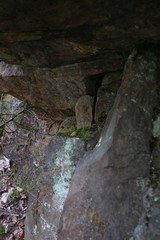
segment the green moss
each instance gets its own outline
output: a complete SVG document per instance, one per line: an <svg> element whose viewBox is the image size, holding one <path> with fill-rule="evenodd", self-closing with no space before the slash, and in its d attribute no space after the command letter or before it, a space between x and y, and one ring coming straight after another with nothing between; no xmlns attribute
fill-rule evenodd
<svg viewBox="0 0 160 240"><path fill-rule="evenodd" d="M17 189L13 191L12 197L14 202L18 201L20 197L20 191L18 191Z"/></svg>
<svg viewBox="0 0 160 240"><path fill-rule="evenodd" d="M96 117L96 122L97 122L102 119L106 119L106 114L103 110L102 112L98 112L97 116Z"/></svg>
<svg viewBox="0 0 160 240"><path fill-rule="evenodd" d="M22 177L20 176L18 176L16 180L17 185L24 190L24 191L27 196L28 197L29 197L30 191L32 188L33 187L31 183Z"/></svg>
<svg viewBox="0 0 160 240"><path fill-rule="evenodd" d="M64 132L59 132L58 131L57 136L69 137L74 131L75 133L74 137L82 138L86 146L87 142L88 144L88 139L90 135L90 128L89 126L85 126L77 129L74 127L70 128L68 131Z"/></svg>
<svg viewBox="0 0 160 240"><path fill-rule="evenodd" d="M0 139L3 135L3 128L0 128Z"/></svg>
<svg viewBox="0 0 160 240"><path fill-rule="evenodd" d="M85 144L89 143L88 142L88 139L90 135L90 127L86 126L82 127L76 130L76 137L82 138Z"/></svg>
<svg viewBox="0 0 160 240"><path fill-rule="evenodd" d="M29 103L26 99L24 103L25 103L25 106L26 110L31 109L33 107L31 103Z"/></svg>
<svg viewBox="0 0 160 240"><path fill-rule="evenodd" d="M5 234L5 230L1 221L0 222L0 236L4 235Z"/></svg>
<svg viewBox="0 0 160 240"><path fill-rule="evenodd" d="M67 131L63 132L57 132L57 136L69 137L75 130L76 132L76 128L73 127L71 128Z"/></svg>

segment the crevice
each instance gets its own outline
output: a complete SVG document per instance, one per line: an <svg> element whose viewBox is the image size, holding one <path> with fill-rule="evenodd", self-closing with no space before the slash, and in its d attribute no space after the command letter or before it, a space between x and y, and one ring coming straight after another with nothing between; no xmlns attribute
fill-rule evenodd
<svg viewBox="0 0 160 240"><path fill-rule="evenodd" d="M100 74L99 74L87 77L87 79L85 81L86 91L87 95L89 95L93 97L95 99L93 99L92 116L92 124L96 123L95 122L95 111L97 99L97 96L98 90L101 86L103 77L104 77L106 73L102 73Z"/></svg>
<svg viewBox="0 0 160 240"><path fill-rule="evenodd" d="M150 142L150 157L151 155L150 164L150 179L152 179L153 171L153 161L152 154L157 142L157 138L154 138L152 135L152 138Z"/></svg>

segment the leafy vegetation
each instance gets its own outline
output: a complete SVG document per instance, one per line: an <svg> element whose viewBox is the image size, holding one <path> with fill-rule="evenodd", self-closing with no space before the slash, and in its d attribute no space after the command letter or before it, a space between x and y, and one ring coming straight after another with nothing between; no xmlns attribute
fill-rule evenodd
<svg viewBox="0 0 160 240"><path fill-rule="evenodd" d="M24 190L24 191L27 196L28 197L29 197L30 191L32 188L33 187L31 183L22 177L20 176L18 176L16 180L17 185ZM18 193L17 194L18 196Z"/></svg>
<svg viewBox="0 0 160 240"><path fill-rule="evenodd" d="M90 127L85 126L83 127L82 127L76 130L76 137L82 138L85 144L89 143L88 142L88 139L90 135Z"/></svg>
<svg viewBox="0 0 160 240"><path fill-rule="evenodd" d="M58 132L57 135L58 136L68 137L71 136L72 133L75 132L74 137L82 138L85 144L89 143L88 142L88 139L90 135L90 131L91 127L87 126L83 126L85 127L78 128L78 129L74 127L70 128L68 131L62 132Z"/></svg>
<svg viewBox="0 0 160 240"><path fill-rule="evenodd" d="M20 196L20 191L17 189L16 188L13 192L12 197L14 202L17 202L15 201L19 200Z"/></svg>
<svg viewBox="0 0 160 240"><path fill-rule="evenodd" d="M63 132L59 132L58 131L57 136L69 137L75 130L76 132L76 128L73 127L71 128L67 131Z"/></svg>

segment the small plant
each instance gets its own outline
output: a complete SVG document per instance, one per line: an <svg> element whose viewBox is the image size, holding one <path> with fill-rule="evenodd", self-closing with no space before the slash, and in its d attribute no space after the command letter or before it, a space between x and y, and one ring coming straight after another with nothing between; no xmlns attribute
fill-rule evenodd
<svg viewBox="0 0 160 240"><path fill-rule="evenodd" d="M76 137L82 138L85 144L86 145L87 145L89 136L90 136L90 127L86 126L82 127L76 130Z"/></svg>
<svg viewBox="0 0 160 240"><path fill-rule="evenodd" d="M23 189L27 197L29 197L30 190L33 188L31 187L33 187L31 183L30 183L26 180L20 176L18 176L16 180L16 182L19 187Z"/></svg>
<svg viewBox="0 0 160 240"><path fill-rule="evenodd" d="M71 128L67 131L63 132L59 132L58 131L57 136L69 137L75 130L76 132L76 128L73 127Z"/></svg>
<svg viewBox="0 0 160 240"><path fill-rule="evenodd" d="M17 188L16 190L13 191L12 197L14 202L15 202L20 199L20 190L19 192Z"/></svg>
<svg viewBox="0 0 160 240"><path fill-rule="evenodd" d="M103 112L98 112L97 116L96 117L96 121L98 121L104 118L106 118L106 113L102 111Z"/></svg>
<svg viewBox="0 0 160 240"><path fill-rule="evenodd" d="M74 131L75 133L74 137L82 138L86 146L88 142L88 138L90 135L90 128L89 126L85 126L77 129L74 127L73 127L67 131L65 132L59 132L58 131L57 136L69 137Z"/></svg>
<svg viewBox="0 0 160 240"><path fill-rule="evenodd" d="M3 225L1 221L0 222L0 236L4 235L5 234L5 230Z"/></svg>

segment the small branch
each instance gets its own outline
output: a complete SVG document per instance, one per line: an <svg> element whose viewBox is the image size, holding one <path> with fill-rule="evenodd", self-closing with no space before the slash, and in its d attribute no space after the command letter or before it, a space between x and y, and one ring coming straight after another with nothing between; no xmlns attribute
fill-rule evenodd
<svg viewBox="0 0 160 240"><path fill-rule="evenodd" d="M11 118L3 124L1 126L0 124L0 128L4 128L7 124L11 122L17 117L23 113L24 113L26 109L24 109L18 113L13 117Z"/></svg>

